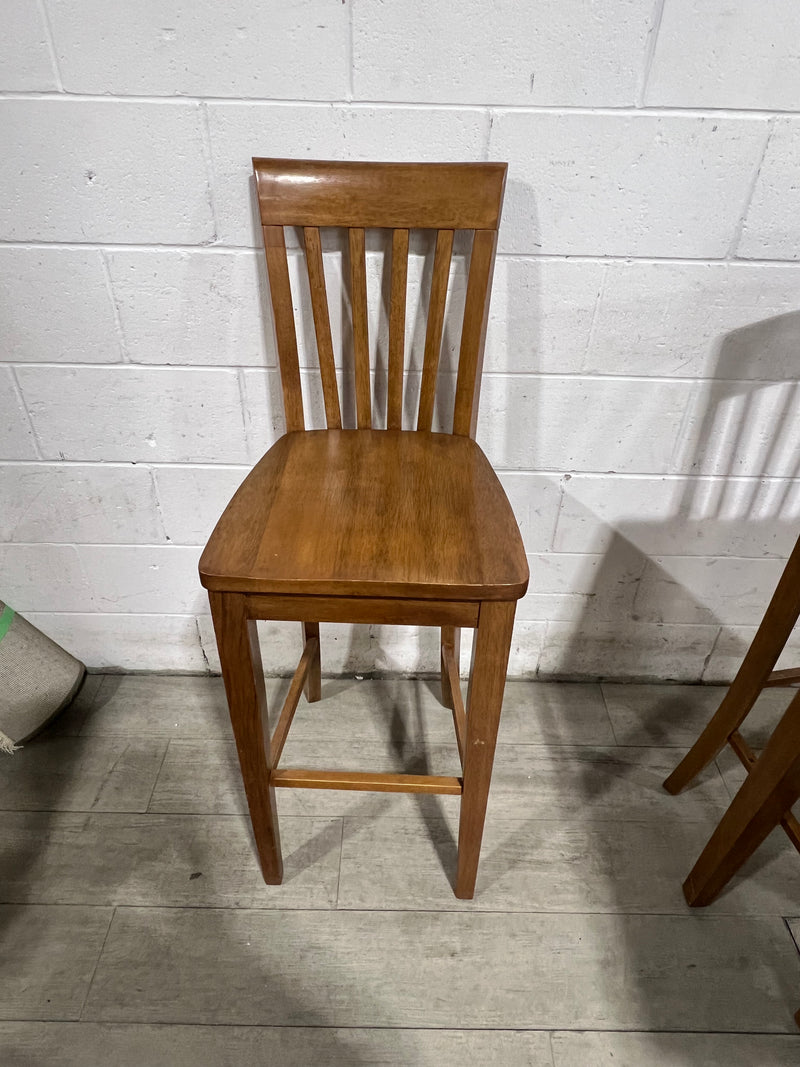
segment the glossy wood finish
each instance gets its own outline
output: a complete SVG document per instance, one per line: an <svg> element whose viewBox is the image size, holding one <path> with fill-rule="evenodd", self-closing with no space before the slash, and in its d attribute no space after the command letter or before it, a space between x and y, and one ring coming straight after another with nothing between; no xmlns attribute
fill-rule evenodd
<svg viewBox="0 0 800 1067"><path fill-rule="evenodd" d="M506 173L506 164L366 164L254 159L282 384L287 432L256 465L222 515L199 562L202 584L208 589L244 784L265 880L280 882L281 866L274 787L363 790L462 795L456 894L464 899L473 895L516 602L527 589L528 569L520 534L502 487L474 439L490 292ZM277 768L303 687L310 702L321 697L320 621L430 625L442 628L443 697L451 705L464 778L340 770ZM437 230L416 428L403 430L409 240L413 227ZM302 226L327 430L306 429L284 226ZM344 406L339 394L320 231L326 225L346 228L356 428L344 428ZM473 230L455 393L452 434L431 433L455 229ZM373 417L381 424L371 383L365 228L392 230L385 430L373 429ZM295 619L303 622L304 650L270 744L255 628L256 619ZM458 676L459 627L478 626L466 713Z"/></svg>
<svg viewBox="0 0 800 1067"><path fill-rule="evenodd" d="M365 244L365 233L363 228L352 228L349 232L349 246L351 277L351 300L357 416L357 425L359 429L367 429L371 427L371 399L369 353Z"/></svg>
<svg viewBox="0 0 800 1067"><path fill-rule="evenodd" d="M319 227L346 227L349 261L349 288L357 428L371 428L374 415L370 376L370 343L368 331L365 227L392 229L386 424L391 430L403 428L403 378L409 229L423 228L437 230L429 302L417 429L432 429L447 290L455 229L472 232L473 238L461 334L453 428L453 433L475 437L479 390L499 218L505 188L506 164L374 164L254 159L265 243L288 430L303 429L303 402L300 394L297 349L283 226L300 225L303 231L327 428L341 428L343 409L337 386Z"/></svg>
<svg viewBox="0 0 800 1067"><path fill-rule="evenodd" d="M286 251L284 229L279 226L265 226L263 230L265 249L280 365L286 425L288 432L305 428L294 317Z"/></svg>
<svg viewBox="0 0 800 1067"><path fill-rule="evenodd" d="M462 779L448 776L401 774L395 773L374 773L294 769L281 769L273 772L273 784L277 787L328 789L344 789L360 791L416 793L451 795L462 795Z"/></svg>
<svg viewBox="0 0 800 1067"><path fill-rule="evenodd" d="M457 872L455 894L459 899L471 899L474 894L485 816L490 784L516 605L512 602L486 602L482 604L473 646L473 654L466 713L467 725L463 772L463 791L459 823Z"/></svg>
<svg viewBox="0 0 800 1067"><path fill-rule="evenodd" d="M714 759L727 743L737 755L749 774L685 882L683 891L690 906L703 906L712 902L727 883L774 827L781 824L792 843L800 850L800 825L790 810L800 796L800 693L794 698L761 754L758 758L738 731L764 688L795 683L800 673L795 669L774 672L774 667L800 615L800 538L790 557L754 639L735 678L719 708L689 752L663 784L672 794L679 792Z"/></svg>
<svg viewBox="0 0 800 1067"><path fill-rule="evenodd" d="M455 434L475 436L478 411L479 383L481 376L497 235L495 231L483 230L475 232L470 262L458 370L453 428Z"/></svg>
<svg viewBox="0 0 800 1067"><path fill-rule="evenodd" d="M732 877L778 824L800 797L800 694L796 694L773 733L760 757L756 761L717 827L684 884L684 895L691 906L704 906L711 903Z"/></svg>
<svg viewBox="0 0 800 1067"><path fill-rule="evenodd" d="M314 657L319 651L319 638L313 637L305 641L303 653L290 685L279 719L274 731L271 742L272 748L272 763L274 769L278 766L285 742L304 687L309 669Z"/></svg>
<svg viewBox="0 0 800 1067"><path fill-rule="evenodd" d="M443 229L496 229L499 222L507 165L503 163L475 163L405 164L342 162L253 158L262 223L297 226L420 228Z"/></svg>
<svg viewBox="0 0 800 1067"><path fill-rule="evenodd" d="M441 601L406 598L395 600L389 598L296 596L282 595L254 595L245 597L249 618L267 620L303 620L313 617L322 622L350 622L364 624L427 625L448 624L469 627L477 625L479 606L478 602Z"/></svg>
<svg viewBox="0 0 800 1067"><path fill-rule="evenodd" d="M210 592L209 599L233 730L263 876L266 884L281 884L283 867L274 791L271 779L272 767L266 695L255 621L247 618L243 596L229 594L225 595Z"/></svg>
<svg viewBox="0 0 800 1067"><path fill-rule="evenodd" d="M718 710L691 749L664 783L667 792L678 793L712 761L726 745L732 733L741 726L762 690L768 682L779 657L800 615L800 538L788 561L756 634L737 674Z"/></svg>
<svg viewBox="0 0 800 1067"><path fill-rule="evenodd" d="M449 272L451 261L454 235L452 230L440 230L437 234L429 303L418 414L417 430L431 431L434 410L437 378L442 338Z"/></svg>
<svg viewBox="0 0 800 1067"><path fill-rule="evenodd" d="M389 332L387 428L398 430L402 428L402 407L406 306L407 276L409 245L409 232L406 228L393 231L391 262L391 283Z"/></svg>
<svg viewBox="0 0 800 1067"><path fill-rule="evenodd" d="M515 600L524 594L528 578L527 560L514 518L499 481L479 447L470 438L410 431L368 431L338 430L285 434L261 460L228 505L203 554L199 568L206 588L253 593L325 596L429 598L440 600Z"/></svg>
<svg viewBox="0 0 800 1067"><path fill-rule="evenodd" d="M331 428L340 428L342 424L334 355L319 229L315 227L305 227L304 234L307 267L324 400L327 426Z"/></svg>
<svg viewBox="0 0 800 1067"><path fill-rule="evenodd" d="M311 703L321 700L321 662L319 622L306 620L302 624L304 645L310 642L314 642L314 648L306 676L304 690L307 701Z"/></svg>

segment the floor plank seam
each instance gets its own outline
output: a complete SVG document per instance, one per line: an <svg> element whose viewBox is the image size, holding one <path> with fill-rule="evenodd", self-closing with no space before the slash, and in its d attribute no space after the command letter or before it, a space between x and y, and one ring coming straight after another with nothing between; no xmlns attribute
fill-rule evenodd
<svg viewBox="0 0 800 1067"><path fill-rule="evenodd" d="M117 907L113 906L104 938L97 957L81 1008L76 1021L80 1022L84 1021L84 1014L91 992L95 978L109 935L116 913Z"/></svg>

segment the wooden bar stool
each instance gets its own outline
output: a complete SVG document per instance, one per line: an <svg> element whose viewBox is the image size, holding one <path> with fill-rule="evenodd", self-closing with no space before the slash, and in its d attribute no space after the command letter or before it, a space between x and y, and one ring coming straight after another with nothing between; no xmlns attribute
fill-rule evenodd
<svg viewBox="0 0 800 1067"><path fill-rule="evenodd" d="M798 539L754 639L737 674L719 708L689 752L663 784L670 793L677 794L729 744L749 773L718 825L682 887L690 906L709 905L764 839L780 823L796 848L800 851L800 825L790 810L800 797L800 692L794 697L758 758L738 731L764 688L800 683L800 669L774 671L774 667L800 615L800 543Z"/></svg>
<svg viewBox="0 0 800 1067"><path fill-rule="evenodd" d="M208 591L232 723L264 881L279 884L283 874L274 788L285 787L439 793L461 795L456 896L473 897L516 603L527 589L528 569L520 534L502 487L474 439L489 300L506 172L506 164L383 164L254 159L280 368L287 431L256 465L224 512L200 560L201 581ZM441 627L442 697L452 710L463 775L457 777L281 767L280 757L303 687L310 702L320 698L320 621L424 625ZM356 428L344 428L326 293L320 227L345 228L349 248ZM416 428L403 430L406 303L409 229L436 230ZM374 429L368 330L365 228L392 230L386 429ZM327 430L306 430L284 226L302 227ZM455 230L473 230L453 411L452 433L432 432L448 282ZM256 619L302 621L305 647L271 740L256 627ZM466 711L458 679L459 628L476 628Z"/></svg>

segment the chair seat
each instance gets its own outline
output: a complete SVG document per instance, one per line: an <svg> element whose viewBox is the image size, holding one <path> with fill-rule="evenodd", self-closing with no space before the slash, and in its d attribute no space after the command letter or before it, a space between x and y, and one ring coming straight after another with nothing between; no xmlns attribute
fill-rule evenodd
<svg viewBox="0 0 800 1067"><path fill-rule="evenodd" d="M529 583L527 561L516 521L501 485L479 446L467 437L415 431L383 430L327 430L286 433L261 459L234 496L212 534L200 562L201 582L209 590L268 594L473 600L519 600Z"/></svg>

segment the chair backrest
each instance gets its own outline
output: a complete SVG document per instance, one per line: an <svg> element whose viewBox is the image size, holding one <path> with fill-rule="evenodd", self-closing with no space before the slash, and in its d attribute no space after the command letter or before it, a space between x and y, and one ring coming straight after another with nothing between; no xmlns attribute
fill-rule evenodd
<svg viewBox="0 0 800 1067"><path fill-rule="evenodd" d="M339 428L343 426L323 265L321 226L348 230L356 423L359 430L373 425L369 346L365 229L375 228L392 230L386 402L386 424L389 429L402 429L406 307L410 229L436 230L416 428L431 431L455 230L473 231L456 378L452 433L474 437L495 251L507 169L506 163L358 163L255 158L254 163L288 432L305 428L298 350L284 227L302 227L327 427Z"/></svg>

